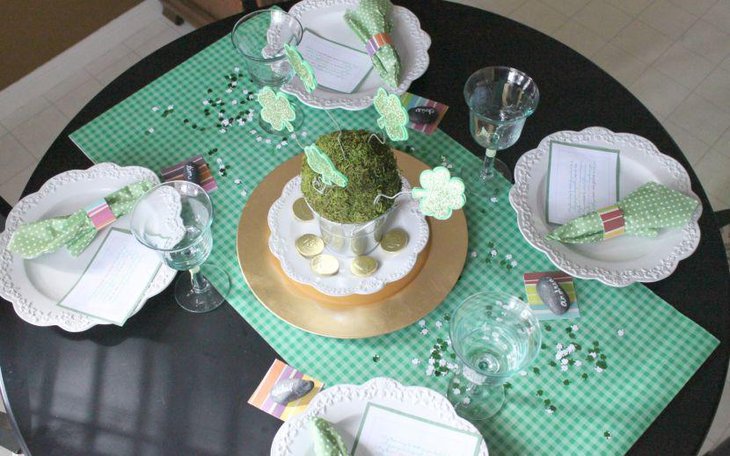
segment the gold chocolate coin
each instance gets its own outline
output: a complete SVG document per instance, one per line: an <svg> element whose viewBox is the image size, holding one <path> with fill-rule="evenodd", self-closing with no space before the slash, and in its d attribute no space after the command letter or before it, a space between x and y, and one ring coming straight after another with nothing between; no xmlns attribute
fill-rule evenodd
<svg viewBox="0 0 730 456"><path fill-rule="evenodd" d="M310 266L315 273L319 275L325 276L329 276L333 275L337 273L339 269L339 263L336 257L328 254L321 254L314 257L311 261Z"/></svg>
<svg viewBox="0 0 730 456"><path fill-rule="evenodd" d="M407 245L408 241L408 233L404 230L400 228L396 228L391 230L390 230L384 234L380 242L381 247L388 252L396 252L401 250Z"/></svg>
<svg viewBox="0 0 730 456"><path fill-rule="evenodd" d="M307 258L310 258L320 254L324 249L324 243L322 239L318 236L311 234L306 234L299 237L295 242L295 246L298 252L303 256Z"/></svg>
<svg viewBox="0 0 730 456"><path fill-rule="evenodd" d="M292 208L295 218L301 221L305 222L313 220L314 217L312 212L305 199L303 197L296 200L293 204Z"/></svg>
<svg viewBox="0 0 730 456"><path fill-rule="evenodd" d="M364 278L364 277L368 277L375 273L378 268L378 264L377 260L369 256L358 256L353 259L350 266L350 269L353 275Z"/></svg>

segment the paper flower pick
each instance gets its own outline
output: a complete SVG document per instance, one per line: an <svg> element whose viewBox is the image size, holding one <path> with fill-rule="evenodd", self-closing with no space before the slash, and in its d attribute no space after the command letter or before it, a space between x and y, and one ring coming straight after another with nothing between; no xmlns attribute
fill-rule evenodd
<svg viewBox="0 0 730 456"><path fill-rule="evenodd" d="M262 119L271 125L274 130L280 131L285 128L290 132L294 130L292 123L296 118L296 114L287 97L283 94L279 92L274 92L270 87L266 86L259 91L257 98L257 102L262 108L260 114Z"/></svg>
<svg viewBox="0 0 730 456"><path fill-rule="evenodd" d="M311 93L316 89L317 83L312 66L306 61L296 47L287 43L284 46L286 56L290 64L308 92Z"/></svg>
<svg viewBox="0 0 730 456"><path fill-rule="evenodd" d="M431 170L424 170L420 175L419 179L421 187L416 187L412 189L412 195L415 200L419 201L419 209L424 215L433 217L439 220L445 220L451 217L453 210L457 210L463 207L466 203L465 190L465 186L462 180L457 177L452 177L448 169L439 165Z"/></svg>
<svg viewBox="0 0 730 456"><path fill-rule="evenodd" d="M344 188L348 185L348 178L336 168L330 157L326 154L317 146L314 144L303 148L307 159L307 163L314 172L320 175L322 182L326 185L335 185Z"/></svg>
<svg viewBox="0 0 730 456"><path fill-rule="evenodd" d="M381 116L377 120L378 126L385 131L389 138L394 141L403 141L408 139L408 130L405 128L408 121L408 114L397 95L393 94L388 94L382 87L379 88L373 101L373 105Z"/></svg>

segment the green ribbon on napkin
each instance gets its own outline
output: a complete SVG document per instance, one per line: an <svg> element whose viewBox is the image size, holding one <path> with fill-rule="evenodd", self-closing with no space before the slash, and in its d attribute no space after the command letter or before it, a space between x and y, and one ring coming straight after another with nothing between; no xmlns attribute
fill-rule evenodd
<svg viewBox="0 0 730 456"><path fill-rule="evenodd" d="M65 246L71 255L76 257L90 244L96 235L97 229L88 215L86 209L80 209L72 214L24 224L19 227L10 240L8 250L24 258L34 258L40 255L54 251ZM107 196L105 200L114 216L118 218L130 212L139 198L156 184L148 181L141 181L125 187Z"/></svg>
<svg viewBox="0 0 730 456"><path fill-rule="evenodd" d="M620 201L615 205L623 212L624 226L624 233L637 236L650 237L656 237L660 229L679 228L685 225L691 218L698 204L696 200L675 190L654 182L648 182ZM577 218L561 226L545 237L565 243L589 243L604 240L604 225L598 210Z"/></svg>
<svg viewBox="0 0 730 456"><path fill-rule="evenodd" d="M401 63L397 52L392 44L385 44L378 39L381 34L390 35L392 27L390 16L393 5L389 0L360 0L358 7L354 10L349 10L344 14L345 21L363 43L370 49L369 41L378 42L377 49L371 56L373 64L383 80L390 86L394 88L399 86L401 71Z"/></svg>
<svg viewBox="0 0 730 456"><path fill-rule="evenodd" d="M319 417L315 417L309 423L309 427L314 445L314 454L317 456L349 456L349 452L342 438L339 434L329 422Z"/></svg>

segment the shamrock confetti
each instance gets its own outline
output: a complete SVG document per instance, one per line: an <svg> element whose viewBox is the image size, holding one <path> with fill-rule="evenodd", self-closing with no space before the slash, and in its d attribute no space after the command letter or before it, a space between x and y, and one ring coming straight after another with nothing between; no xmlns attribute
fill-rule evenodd
<svg viewBox="0 0 730 456"><path fill-rule="evenodd" d="M266 86L260 90L257 96L257 101L262 108L260 114L262 119L266 122L270 124L275 131L280 131L285 128L291 132L294 128L291 122L295 121L296 114L287 97L283 94L278 92L274 92L270 87Z"/></svg>
<svg viewBox="0 0 730 456"><path fill-rule="evenodd" d="M322 182L326 185L335 185L344 188L348 185L348 178L337 169L332 161L316 144L313 144L304 148L308 166L316 173L320 175Z"/></svg>
<svg viewBox="0 0 730 456"><path fill-rule="evenodd" d="M296 47L287 43L284 46L286 56L292 67L307 91L311 93L316 89L317 83L313 69L309 63L305 61L301 54Z"/></svg>
<svg viewBox="0 0 730 456"><path fill-rule="evenodd" d="M378 90L373 102L373 104L380 116L377 120L378 126L383 129L391 140L398 141L403 141L408 139L408 133L406 126L408 119L408 114L397 95L389 94L381 87Z"/></svg>
<svg viewBox="0 0 730 456"><path fill-rule="evenodd" d="M451 217L453 210L457 210L463 207L466 202L466 198L464 194L465 188L463 181L457 177L452 177L448 169L440 166L430 170L424 170L421 174L419 180L422 187L415 187L412 191L413 198L419 201L419 209L424 215L431 216L440 220L445 220Z"/></svg>

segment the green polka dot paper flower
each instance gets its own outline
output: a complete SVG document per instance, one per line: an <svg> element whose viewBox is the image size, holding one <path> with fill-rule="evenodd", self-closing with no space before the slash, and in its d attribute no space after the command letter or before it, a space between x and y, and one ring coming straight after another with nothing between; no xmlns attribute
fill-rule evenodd
<svg viewBox="0 0 730 456"><path fill-rule="evenodd" d="M316 89L317 83L312 66L306 61L296 47L286 43L284 47L286 57L307 91L311 93Z"/></svg>
<svg viewBox="0 0 730 456"><path fill-rule="evenodd" d="M296 114L287 97L283 94L279 92L274 92L270 87L266 86L261 89L257 96L257 102L262 108L260 113L261 117L265 122L269 123L274 130L281 131L285 128L290 132L294 130L292 123L296 118Z"/></svg>
<svg viewBox="0 0 730 456"><path fill-rule="evenodd" d="M431 170L424 170L419 177L421 187L417 187L413 188L412 193L413 198L419 202L419 209L424 215L433 217L439 220L445 220L451 217L453 210L461 209L466 204L465 187L463 181L457 177L452 177L448 169L439 165Z"/></svg>
<svg viewBox="0 0 730 456"><path fill-rule="evenodd" d="M397 95L393 94L388 94L381 86L378 90L373 102L373 105L381 116L377 119L377 123L380 128L385 130L386 134L394 141L404 141L409 137L406 127L408 120L408 114Z"/></svg>
<svg viewBox="0 0 730 456"><path fill-rule="evenodd" d="M313 144L304 148L308 166L316 173L320 175L322 182L326 185L335 185L344 188L348 185L348 178L336 168L330 157L321 150L317 145Z"/></svg>

